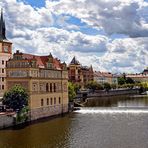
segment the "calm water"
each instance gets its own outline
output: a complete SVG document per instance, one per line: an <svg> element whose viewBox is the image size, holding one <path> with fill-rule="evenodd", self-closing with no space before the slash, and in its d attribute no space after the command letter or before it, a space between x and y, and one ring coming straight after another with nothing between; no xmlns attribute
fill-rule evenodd
<svg viewBox="0 0 148 148"><path fill-rule="evenodd" d="M61 148L148 148L148 108L147 106L148 98L144 98L142 99L133 99L133 101L126 99L124 101L119 99L116 103L111 104L111 107L97 107L98 102L92 105L96 107L86 107L79 110L66 116L31 125L17 130L18 129L0 130L0 148Z"/></svg>

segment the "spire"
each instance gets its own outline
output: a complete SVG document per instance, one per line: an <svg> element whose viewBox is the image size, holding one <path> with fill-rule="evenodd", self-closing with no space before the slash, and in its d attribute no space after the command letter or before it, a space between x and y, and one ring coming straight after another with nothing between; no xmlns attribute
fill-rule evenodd
<svg viewBox="0 0 148 148"><path fill-rule="evenodd" d="M3 18L3 9L1 9L1 13L0 22L0 41L6 40L6 33L5 22Z"/></svg>
<svg viewBox="0 0 148 148"><path fill-rule="evenodd" d="M79 65L80 65L79 61L74 57L76 56L74 56L70 64Z"/></svg>

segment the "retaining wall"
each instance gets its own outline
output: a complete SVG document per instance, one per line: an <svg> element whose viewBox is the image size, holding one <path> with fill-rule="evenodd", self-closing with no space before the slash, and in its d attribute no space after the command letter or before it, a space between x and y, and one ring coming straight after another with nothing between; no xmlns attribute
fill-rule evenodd
<svg viewBox="0 0 148 148"><path fill-rule="evenodd" d="M15 114L14 113L12 114L1 113L0 116L0 129L1 129L15 125L14 124L14 118L15 120L14 116Z"/></svg>

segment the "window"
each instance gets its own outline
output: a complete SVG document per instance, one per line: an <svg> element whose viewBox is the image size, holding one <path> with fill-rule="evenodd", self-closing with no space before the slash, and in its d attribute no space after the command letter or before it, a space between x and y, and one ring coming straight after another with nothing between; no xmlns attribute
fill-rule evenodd
<svg viewBox="0 0 148 148"><path fill-rule="evenodd" d="M61 97L59 97L59 104L61 104Z"/></svg>
<svg viewBox="0 0 148 148"><path fill-rule="evenodd" d="M50 98L50 103L52 106L53 103L52 98Z"/></svg>
<svg viewBox="0 0 148 148"><path fill-rule="evenodd" d="M4 60L2 60L2 65L4 65Z"/></svg>
<svg viewBox="0 0 148 148"><path fill-rule="evenodd" d="M54 104L56 104L56 98L54 98Z"/></svg>
<svg viewBox="0 0 148 148"><path fill-rule="evenodd" d="M49 87L47 82L46 84L46 92L50 91L49 90Z"/></svg>
<svg viewBox="0 0 148 148"><path fill-rule="evenodd" d="M2 85L2 90L4 90L4 85Z"/></svg>
<svg viewBox="0 0 148 148"><path fill-rule="evenodd" d="M2 69L2 73L4 73L4 69Z"/></svg>
<svg viewBox="0 0 148 148"><path fill-rule="evenodd" d="M54 92L56 92L56 84L54 82Z"/></svg>
<svg viewBox="0 0 148 148"><path fill-rule="evenodd" d="M4 82L4 77L2 77L2 82Z"/></svg>
<svg viewBox="0 0 148 148"><path fill-rule="evenodd" d="M49 98L47 98L47 105L49 105Z"/></svg>
<svg viewBox="0 0 148 148"><path fill-rule="evenodd" d="M52 83L50 83L50 92L52 92Z"/></svg>
<svg viewBox="0 0 148 148"><path fill-rule="evenodd" d="M42 98L41 100L41 106L45 105L44 104L44 100Z"/></svg>

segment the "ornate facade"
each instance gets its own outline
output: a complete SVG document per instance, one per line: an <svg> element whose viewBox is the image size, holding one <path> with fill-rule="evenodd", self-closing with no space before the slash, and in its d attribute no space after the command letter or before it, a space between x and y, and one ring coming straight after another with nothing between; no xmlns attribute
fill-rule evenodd
<svg viewBox="0 0 148 148"><path fill-rule="evenodd" d="M22 53L18 51L14 54L12 59L10 59L7 63L7 70L6 68L7 74L7 89L10 89L12 86L17 85L21 85L26 88L29 94L29 106L31 111L30 115L32 121L33 120L40 118L58 114L64 113L68 111L68 90L67 86L68 80L68 76L67 67L65 63L61 63L58 59L54 58L51 54L47 56L39 56L28 54Z"/></svg>
<svg viewBox="0 0 148 148"><path fill-rule="evenodd" d="M6 90L6 63L8 60L9 59L10 59L12 51L12 44L11 42L7 40L6 35L5 21L4 21L3 17L3 13L1 10L0 25L0 98L2 98L4 93Z"/></svg>
<svg viewBox="0 0 148 148"><path fill-rule="evenodd" d="M69 81L80 86L82 87L80 88L84 88L84 87L89 81L93 81L93 70L92 66L88 67L86 66L82 66L79 62L74 56L70 64L69 63L68 72Z"/></svg>

